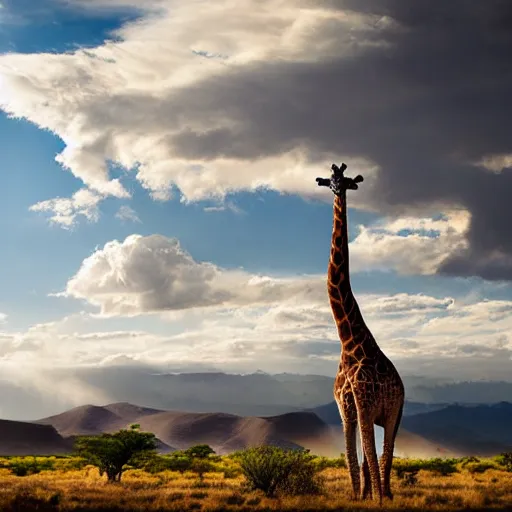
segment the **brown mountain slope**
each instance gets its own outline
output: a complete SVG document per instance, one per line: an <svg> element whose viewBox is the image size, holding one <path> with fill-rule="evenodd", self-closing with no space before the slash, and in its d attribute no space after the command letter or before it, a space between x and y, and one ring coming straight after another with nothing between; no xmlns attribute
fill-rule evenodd
<svg viewBox="0 0 512 512"><path fill-rule="evenodd" d="M54 455L68 453L71 451L72 443L61 436L53 426L6 420L0 420L0 455Z"/></svg>
<svg viewBox="0 0 512 512"><path fill-rule="evenodd" d="M37 423L54 426L62 436L91 435L114 431L127 426L132 423L139 423L142 429L154 433L158 439L167 445L181 449L197 444L209 444L219 453L226 453L252 446L270 444L293 448L300 446L311 449L315 453L330 455L338 455L343 447L339 435L333 435L333 430L314 414L309 412L290 413L267 418L255 417L245 417L221 413L187 413L176 411L162 411L141 407L126 403L118 403L102 407L89 405L75 408L58 415L38 420Z"/></svg>
<svg viewBox="0 0 512 512"><path fill-rule="evenodd" d="M131 423L135 422L142 417L163 412L163 410L146 407L139 406L126 402L119 402L103 406L103 409L107 410L115 414L120 417L124 422Z"/></svg>
<svg viewBox="0 0 512 512"><path fill-rule="evenodd" d="M38 422L53 425L61 435L96 434L103 432L111 432L127 426L132 423L139 423L143 430L151 431L165 444L178 449L184 449L196 444L209 444L219 453L226 453L252 446L269 444L292 448L300 446L310 449L313 453L329 456L338 456L344 449L344 440L341 426L328 425L312 412L297 412L269 417L246 417L221 413L188 413L177 411L158 411L125 403L107 405L103 407L91 406L78 407L62 414L41 420ZM425 439L408 433L402 430L397 438L397 455L419 456L426 453L438 456L448 453ZM376 440L381 445L381 439Z"/></svg>
<svg viewBox="0 0 512 512"><path fill-rule="evenodd" d="M151 431L165 442L181 449L186 448L194 444L208 444L219 453L226 453L252 446L267 444L291 447L301 446L310 449L315 453L327 455L333 453L339 453L338 445L340 441L332 435L330 427L312 413L293 413L269 418L253 417L242 417L234 415L218 413L193 413L165 412L157 414L146 416L138 420L144 430Z"/></svg>
<svg viewBox="0 0 512 512"><path fill-rule="evenodd" d="M35 421L34 423L48 425L52 425L62 436L83 435L93 435L112 431L123 427L126 423L121 417L104 407L91 405L86 405L77 407L63 413Z"/></svg>

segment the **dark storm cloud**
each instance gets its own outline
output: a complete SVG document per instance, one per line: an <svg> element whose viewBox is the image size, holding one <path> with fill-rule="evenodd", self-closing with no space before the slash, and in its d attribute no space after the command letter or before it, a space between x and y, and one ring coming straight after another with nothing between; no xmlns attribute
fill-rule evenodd
<svg viewBox="0 0 512 512"><path fill-rule="evenodd" d="M301 144L310 149L313 161L327 153L368 157L381 167L373 200L384 213L404 213L412 206L458 205L470 210L472 217L469 238L470 248L444 264L440 272L456 275L478 275L490 280L512 278L512 237L510 233L512 168L496 174L474 164L485 156L512 153L512 2L496 0L429 2L421 0L347 0L322 4L333 9L347 9L375 15L376 30L367 35L366 46L353 46L353 54L328 61L260 63L213 78L178 92L170 101L169 110L177 117L181 112L189 118L224 118L235 122L236 128L216 128L182 132L170 140L173 150L181 156L211 158L225 156L247 159L281 152ZM340 56L347 34L340 34Z"/></svg>

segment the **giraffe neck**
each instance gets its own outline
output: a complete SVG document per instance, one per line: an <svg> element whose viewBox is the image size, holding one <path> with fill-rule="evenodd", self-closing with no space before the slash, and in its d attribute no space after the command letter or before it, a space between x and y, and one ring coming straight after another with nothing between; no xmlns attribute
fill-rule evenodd
<svg viewBox="0 0 512 512"><path fill-rule="evenodd" d="M339 196L335 196L333 227L330 258L328 270L328 290L331 307L342 346L342 352L347 355L352 354L357 347L363 346L364 352L368 355L378 349L375 340L365 323L351 288L349 272L349 260L346 191Z"/></svg>

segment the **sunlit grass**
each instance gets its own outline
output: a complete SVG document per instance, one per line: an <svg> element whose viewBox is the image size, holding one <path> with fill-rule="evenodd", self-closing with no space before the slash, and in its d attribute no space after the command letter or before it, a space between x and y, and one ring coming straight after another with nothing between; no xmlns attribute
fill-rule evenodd
<svg viewBox="0 0 512 512"><path fill-rule="evenodd" d="M350 499L350 486L346 469L334 468L325 469L321 473L325 489L323 494L315 496L280 497L275 499L267 498L261 493L247 490L243 477L225 478L223 473L206 473L203 483L199 482L197 475L191 472L182 473L170 471L150 474L138 469L124 472L121 483L108 484L105 477L100 477L97 468L88 467L78 470L49 470L23 477L14 476L9 469L4 467L0 472L0 510L123 510L147 511L166 510L200 510L204 511L241 510L369 510L379 510L378 504L374 502L355 502ZM395 500L385 503L385 508L391 510L504 510L512 508L512 473L503 470L491 460L487 463L494 466L481 472L471 472L469 462L463 468L460 462L456 472L447 476L438 475L431 470L419 469L417 484L405 487L394 472L392 482ZM395 461L399 464L413 463L418 461ZM9 459L2 459L0 463L5 466ZM64 465L70 462L58 461Z"/></svg>

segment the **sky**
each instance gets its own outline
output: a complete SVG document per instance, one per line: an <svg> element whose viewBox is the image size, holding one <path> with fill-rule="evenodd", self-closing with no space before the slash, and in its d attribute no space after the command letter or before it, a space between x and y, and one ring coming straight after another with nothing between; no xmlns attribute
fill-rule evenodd
<svg viewBox="0 0 512 512"><path fill-rule="evenodd" d="M187 0L2 0L0 11L0 216L0 384L63 405L78 405L105 395L79 379L77 370L122 367L155 371L295 372L335 376L340 349L325 290L332 222L332 193L315 185L316 176L329 176L331 163L347 162L349 176L364 175L360 190L348 194L352 285L364 316L377 341L402 374L462 380L512 380L512 239L509 226L512 185L512 142L510 134L512 75L512 5L502 0L459 0L433 4L424 0L240 0ZM0 408L1 416L13 415L9 407ZM55 383L50 376L58 368L60 377Z"/></svg>

